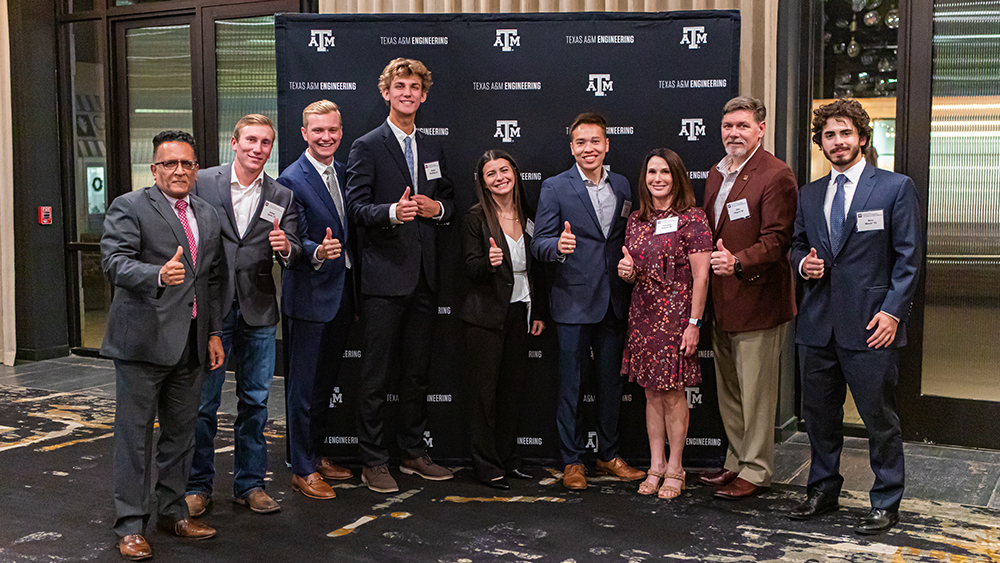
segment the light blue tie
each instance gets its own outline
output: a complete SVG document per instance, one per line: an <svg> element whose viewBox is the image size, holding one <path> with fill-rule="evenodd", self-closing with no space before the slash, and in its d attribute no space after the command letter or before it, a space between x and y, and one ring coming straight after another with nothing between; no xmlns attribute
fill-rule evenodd
<svg viewBox="0 0 1000 563"><path fill-rule="evenodd" d="M845 204L845 184L848 178L843 174L839 174L835 179L836 189L832 204L830 218L830 231L831 249L835 252L838 250L843 233L844 222L846 213Z"/></svg>
<svg viewBox="0 0 1000 563"><path fill-rule="evenodd" d="M412 140L410 136L406 136L404 140L405 144L404 156L410 173L412 183L411 188L411 192L415 194L417 191L415 169L414 157L411 142Z"/></svg>

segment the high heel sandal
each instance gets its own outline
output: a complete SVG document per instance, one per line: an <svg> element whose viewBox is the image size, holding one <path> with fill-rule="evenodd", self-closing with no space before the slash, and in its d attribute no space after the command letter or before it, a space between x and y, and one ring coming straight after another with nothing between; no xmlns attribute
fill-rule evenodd
<svg viewBox="0 0 1000 563"><path fill-rule="evenodd" d="M654 484L650 484L649 480L644 480L640 485L638 491L639 495L651 495L658 491L660 485L665 475L651 470L647 472L647 479L651 476L656 478Z"/></svg>
<svg viewBox="0 0 1000 563"><path fill-rule="evenodd" d="M663 485L659 488L657 496L661 499L668 500L680 496L682 490L686 489L686 472L682 470L680 473L665 473L664 478ZM681 485L679 489L675 487L667 485L666 482L669 479L680 481Z"/></svg>

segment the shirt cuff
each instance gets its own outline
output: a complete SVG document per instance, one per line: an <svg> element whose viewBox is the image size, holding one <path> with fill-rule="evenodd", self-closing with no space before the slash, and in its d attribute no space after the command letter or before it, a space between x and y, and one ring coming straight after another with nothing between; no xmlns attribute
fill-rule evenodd
<svg viewBox="0 0 1000 563"><path fill-rule="evenodd" d="M798 272L800 276L804 279L809 279L809 277L804 273L804 269L803 268L805 260L808 257L803 257L799 264L798 268Z"/></svg>
<svg viewBox="0 0 1000 563"><path fill-rule="evenodd" d="M318 258L318 252L319 246L317 246L311 258L312 265L315 270L319 270L326 260Z"/></svg>
<svg viewBox="0 0 1000 563"><path fill-rule="evenodd" d="M439 205L439 213L435 216L433 218L434 220L439 221L443 218L445 210L444 207L443 203L437 200L435 200Z"/></svg>
<svg viewBox="0 0 1000 563"><path fill-rule="evenodd" d="M897 317L883 310L880 311L880 312L890 317L898 323L900 322L900 319Z"/></svg>
<svg viewBox="0 0 1000 563"><path fill-rule="evenodd" d="M390 224L394 225L403 223L396 217L396 209L397 203L392 203L389 208L389 218Z"/></svg>

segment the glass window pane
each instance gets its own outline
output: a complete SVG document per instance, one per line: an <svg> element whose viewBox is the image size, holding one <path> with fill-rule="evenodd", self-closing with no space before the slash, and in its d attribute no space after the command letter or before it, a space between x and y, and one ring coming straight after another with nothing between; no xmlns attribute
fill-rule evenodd
<svg viewBox="0 0 1000 563"><path fill-rule="evenodd" d="M152 184L150 168L152 161L152 138L161 131L169 129L186 131L193 134L192 110L190 35L190 25L179 25L129 29L126 36L127 76L129 104L132 190L141 189Z"/></svg>
<svg viewBox="0 0 1000 563"><path fill-rule="evenodd" d="M67 13L75 13L93 10L95 7L95 0L64 0L64 4Z"/></svg>
<svg viewBox="0 0 1000 563"><path fill-rule="evenodd" d="M112 300L112 290L103 272L101 264L101 252L96 251L83 251L78 253L78 267L79 275L78 286L80 294L81 346L85 348L99 349L102 343L106 326L107 314Z"/></svg>
<svg viewBox="0 0 1000 563"><path fill-rule="evenodd" d="M277 117L274 16L257 17L216 21L216 54L218 99L219 163L228 163L234 159L230 141L235 123L243 116L252 113L263 114L276 123ZM276 139L272 151L272 157L265 166L265 172L273 177L278 177L278 139Z"/></svg>
<svg viewBox="0 0 1000 563"><path fill-rule="evenodd" d="M1000 34L996 23L1000 10L996 2L974 2L951 0L934 0L933 73L928 208L928 236L922 379L923 394L978 400L1000 401L1000 386L996 385L1000 355L1000 295L996 289L1000 283L1000 186Z"/></svg>
<svg viewBox="0 0 1000 563"><path fill-rule="evenodd" d="M69 23L71 77L74 163L73 168L73 179L75 198L76 240L84 242L96 242L100 239L106 202L106 150L104 105L105 101L105 36L101 29L101 21Z"/></svg>

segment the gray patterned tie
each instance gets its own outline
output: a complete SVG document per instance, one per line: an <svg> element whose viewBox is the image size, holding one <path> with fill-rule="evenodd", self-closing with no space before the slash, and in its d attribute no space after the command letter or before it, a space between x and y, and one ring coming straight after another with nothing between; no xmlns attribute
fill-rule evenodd
<svg viewBox="0 0 1000 563"><path fill-rule="evenodd" d="M835 179L836 185L836 189L832 204L830 216L830 237L832 250L836 252L839 248L842 237L846 212L845 205L845 184L847 179L844 174L839 174Z"/></svg>
<svg viewBox="0 0 1000 563"><path fill-rule="evenodd" d="M415 170L414 156L411 144L412 140L410 136L404 138L405 145L404 156L409 170L412 183L411 188L411 192L415 194L417 190Z"/></svg>

